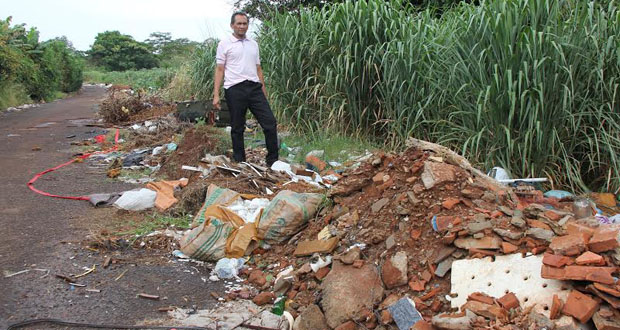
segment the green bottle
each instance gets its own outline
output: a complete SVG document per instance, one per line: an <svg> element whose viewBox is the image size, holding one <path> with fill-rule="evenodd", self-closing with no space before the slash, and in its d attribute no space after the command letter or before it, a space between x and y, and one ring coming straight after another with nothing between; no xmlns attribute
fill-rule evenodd
<svg viewBox="0 0 620 330"><path fill-rule="evenodd" d="M283 313L285 309L285 304L286 300L283 296L277 298L271 311L273 314L281 316Z"/></svg>

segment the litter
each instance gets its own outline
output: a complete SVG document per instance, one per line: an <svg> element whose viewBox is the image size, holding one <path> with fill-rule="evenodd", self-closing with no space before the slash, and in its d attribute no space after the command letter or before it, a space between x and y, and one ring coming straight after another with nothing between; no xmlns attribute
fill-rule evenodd
<svg viewBox="0 0 620 330"><path fill-rule="evenodd" d="M116 200L113 205L119 208L131 211L139 211L151 208L155 206L155 202L157 197L157 192L150 189L143 188L137 191L127 191L122 194L121 197Z"/></svg>
<svg viewBox="0 0 620 330"><path fill-rule="evenodd" d="M254 223L258 218L263 209L268 205L270 201L265 198L255 198L250 200L238 199L229 206L227 208L229 209L239 216L247 223Z"/></svg>
<svg viewBox="0 0 620 330"><path fill-rule="evenodd" d="M415 303L411 299L407 298L402 298L392 305L388 307L388 310L400 330L406 330L410 329L419 321L423 319L421 315L417 309Z"/></svg>
<svg viewBox="0 0 620 330"><path fill-rule="evenodd" d="M218 278L222 278L227 279L234 278L238 277L238 272L243 268L245 261L243 258L231 258L233 259L225 258L221 258L217 263L214 269L215 274L217 274Z"/></svg>
<svg viewBox="0 0 620 330"><path fill-rule="evenodd" d="M333 237L326 240L320 240L306 241L300 242L294 252L294 256L304 256L311 255L315 253L331 253L336 247L339 241L339 237Z"/></svg>
<svg viewBox="0 0 620 330"><path fill-rule="evenodd" d="M332 260L332 257L330 256L326 256L325 259L324 259L320 257L317 258L316 261L310 263L310 267L312 270L312 271L316 273L319 269L323 268L331 264Z"/></svg>

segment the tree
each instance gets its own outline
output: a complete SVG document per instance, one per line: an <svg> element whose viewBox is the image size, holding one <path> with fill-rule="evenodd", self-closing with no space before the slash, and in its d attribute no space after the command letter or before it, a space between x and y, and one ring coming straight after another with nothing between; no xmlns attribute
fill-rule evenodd
<svg viewBox="0 0 620 330"><path fill-rule="evenodd" d="M133 69L149 69L157 66L158 62L151 45L134 40L131 36L122 34L118 31L106 31L97 35L94 43L88 53L88 54L95 64L101 65L106 69L112 71L123 71Z"/></svg>
<svg viewBox="0 0 620 330"><path fill-rule="evenodd" d="M188 58L199 45L199 43L185 38L172 39L171 33L167 32L153 32L145 42L151 46L159 57L161 66L166 67L174 66Z"/></svg>

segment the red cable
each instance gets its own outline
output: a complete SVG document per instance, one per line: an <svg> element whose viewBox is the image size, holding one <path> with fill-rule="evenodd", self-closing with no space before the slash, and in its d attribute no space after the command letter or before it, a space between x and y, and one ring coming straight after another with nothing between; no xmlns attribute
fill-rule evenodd
<svg viewBox="0 0 620 330"><path fill-rule="evenodd" d="M77 200L89 200L89 196L66 196L51 194L40 190L34 187L33 185L39 178L48 173L73 163L80 159L85 159L95 154L101 153L105 153L117 150L118 148L119 133L119 129L116 130L114 141L116 143L113 147L103 151L94 152L85 154L71 160L67 162L41 172L36 174L26 185L33 191L44 196L66 199Z"/></svg>

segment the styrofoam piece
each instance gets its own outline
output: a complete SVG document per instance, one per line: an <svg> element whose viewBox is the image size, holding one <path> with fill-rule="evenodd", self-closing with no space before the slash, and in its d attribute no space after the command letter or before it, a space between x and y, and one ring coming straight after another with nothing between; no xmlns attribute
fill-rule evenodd
<svg viewBox="0 0 620 330"><path fill-rule="evenodd" d="M518 254L496 256L494 262L491 257L480 259L457 260L453 262L451 272L451 295L455 298L451 299L451 307L458 308L466 302L469 295L475 292L481 292L496 298L500 298L509 291L515 293L523 308L536 304L549 305L554 294L564 296L572 286L568 281L545 279L541 278L542 256L535 255L524 257Z"/></svg>

